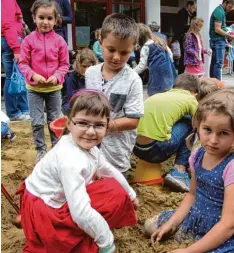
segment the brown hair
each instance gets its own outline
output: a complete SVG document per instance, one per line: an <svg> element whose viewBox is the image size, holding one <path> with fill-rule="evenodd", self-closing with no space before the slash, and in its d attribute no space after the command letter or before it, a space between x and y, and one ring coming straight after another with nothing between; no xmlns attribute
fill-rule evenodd
<svg viewBox="0 0 234 253"><path fill-rule="evenodd" d="M176 78L176 79L174 83L173 88L177 89L181 89L189 91L194 93L198 93L199 95L200 89L200 82L198 78L196 76L185 73L181 74Z"/></svg>
<svg viewBox="0 0 234 253"><path fill-rule="evenodd" d="M77 66L73 67L79 72L79 68L81 63L85 60L88 60L92 65L96 65L98 62L98 61L92 50L88 48L85 48L83 49L77 54L75 64Z"/></svg>
<svg viewBox="0 0 234 253"><path fill-rule="evenodd" d="M114 36L120 37L120 39L125 40L123 39L133 38L134 40L134 45L135 45L138 39L138 32L137 25L133 18L130 17L126 15L118 13L114 13L114 14L109 15L104 19L101 30L101 37L103 41L111 32Z"/></svg>
<svg viewBox="0 0 234 253"><path fill-rule="evenodd" d="M62 19L60 13L62 13L61 9L57 2L53 0L36 0L33 4L31 8L31 11L34 18L36 15L37 10L42 7L44 8L53 7L54 9L55 21L56 19L57 25L62 25Z"/></svg>
<svg viewBox="0 0 234 253"><path fill-rule="evenodd" d="M186 143L187 147L191 150L193 148L192 139L193 141L196 135L197 137L197 128L198 130L201 123L201 121L205 120L209 112L214 112L229 116L230 116L231 120L231 127L234 133L234 88L227 88L225 89L219 89L208 94L201 100L199 104L196 112L192 119L193 129L193 133L189 135L186 139Z"/></svg>
<svg viewBox="0 0 234 253"><path fill-rule="evenodd" d="M234 3L234 0L223 0L223 3L221 4L227 3L225 4Z"/></svg>
<svg viewBox="0 0 234 253"><path fill-rule="evenodd" d="M139 36L138 43L141 47L150 39L152 39L155 43L155 44L159 45L166 51L168 51L166 43L159 37L153 34L152 32L148 26L142 23L139 23L138 26L139 32Z"/></svg>
<svg viewBox="0 0 234 253"><path fill-rule="evenodd" d="M203 79L205 80L201 80L200 85L200 90L198 94L197 99L198 100L200 101L201 100L207 95L210 93L215 91L219 89L215 81L208 79Z"/></svg>
<svg viewBox="0 0 234 253"><path fill-rule="evenodd" d="M68 121L69 121L79 112L84 110L86 111L86 115L91 115L96 116L100 115L102 117L107 117L107 118L109 122L110 114L110 105L108 100L105 95L99 92L100 91L90 90L85 89L79 91L74 95L73 96L69 103L69 106L67 114ZM69 131L66 126L63 132L63 135L69 133Z"/></svg>
<svg viewBox="0 0 234 253"><path fill-rule="evenodd" d="M202 100L199 104L198 108L193 118L193 127L194 129L198 129L200 125L201 121L205 120L208 114L213 111L214 112L229 116L230 116L231 120L231 125L233 132L234 130L234 88L225 88L213 92L209 94L204 98Z"/></svg>

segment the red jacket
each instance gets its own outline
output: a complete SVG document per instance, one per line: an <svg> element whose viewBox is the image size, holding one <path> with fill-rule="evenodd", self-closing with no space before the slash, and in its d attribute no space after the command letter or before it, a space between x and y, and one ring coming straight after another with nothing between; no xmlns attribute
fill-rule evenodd
<svg viewBox="0 0 234 253"><path fill-rule="evenodd" d="M68 71L70 66L69 61L69 57L67 45L64 39L53 30L51 32L43 34L44 33L40 33L36 30L25 37L21 44L21 48L19 64L19 68L22 73L26 79L26 83L32 85L37 85L32 78L33 74L37 73L41 75L47 79L53 75L57 78L59 84L64 83L64 77Z"/></svg>
<svg viewBox="0 0 234 253"><path fill-rule="evenodd" d="M19 54L20 52L20 42L18 41L18 37L22 37L23 39L23 25L21 19L22 21L22 13L16 1L17 0L2 0L1 3L1 35L5 37L10 48L13 50L14 54Z"/></svg>

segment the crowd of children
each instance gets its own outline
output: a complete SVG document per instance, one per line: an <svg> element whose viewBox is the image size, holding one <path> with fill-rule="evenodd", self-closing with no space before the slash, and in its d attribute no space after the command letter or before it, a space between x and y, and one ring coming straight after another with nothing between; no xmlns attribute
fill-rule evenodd
<svg viewBox="0 0 234 253"><path fill-rule="evenodd" d="M96 51L86 48L78 52L73 71L68 72L70 66L67 45L64 39L52 29L61 22L57 2L45 0L35 0L31 10L37 28L22 41L19 60L19 68L25 77L33 137L37 152L36 165L32 172L17 191L21 196L21 206L18 220L21 224L26 238L26 242L23 252L56 252L111 253L115 251L114 237L110 229L135 225L137 221L135 210L140 205L136 194L126 181L132 150L138 158L151 163L161 163L176 154L174 165L165 177L165 184L180 191L188 192L177 211L167 210L145 222L145 231L152 236L152 242L160 241L169 235L181 242L189 238L195 243L185 249L176 249L173 253L205 252L226 253L234 251L234 201L234 165L233 161L234 139L234 89L225 89L219 90L216 84L209 80L198 80L204 74L203 57L204 49L200 32L204 20L197 18L193 19L185 40L185 73L177 76L176 68L180 53L177 39L171 43L172 55L167 43L152 32L148 26L136 23L132 18L122 14L113 14L106 17L99 32L97 43L101 50L102 61ZM60 116L62 110L66 122L62 136L58 139L49 124ZM143 93L142 80L138 74L149 67L148 99L143 102ZM127 64L138 42L141 47L140 63L133 69ZM44 108L46 112L52 148L47 152L44 131ZM14 138L7 121L1 115L2 136L10 139ZM191 153L190 149L194 142L198 135L201 146Z"/></svg>

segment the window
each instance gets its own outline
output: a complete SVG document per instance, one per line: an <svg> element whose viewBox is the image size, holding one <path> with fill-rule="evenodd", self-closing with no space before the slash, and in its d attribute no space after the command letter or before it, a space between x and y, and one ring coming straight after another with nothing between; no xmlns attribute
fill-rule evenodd
<svg viewBox="0 0 234 253"><path fill-rule="evenodd" d="M138 23L140 23L140 6L132 5L117 4L113 4L112 7L112 13L121 13L131 17Z"/></svg>

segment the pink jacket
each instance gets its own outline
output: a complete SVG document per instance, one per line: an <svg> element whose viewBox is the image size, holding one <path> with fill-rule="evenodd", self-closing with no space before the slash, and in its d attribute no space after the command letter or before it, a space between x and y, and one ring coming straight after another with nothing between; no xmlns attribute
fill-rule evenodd
<svg viewBox="0 0 234 253"><path fill-rule="evenodd" d="M69 58L67 45L64 39L53 31L44 34L40 33L36 30L27 36L25 38L21 44L21 48L19 64L19 68L22 73L26 79L26 83L32 85L37 85L32 78L33 74L39 74L48 79L51 75L56 76L59 85L60 84L64 83L64 77L68 71L70 66L69 62Z"/></svg>
<svg viewBox="0 0 234 253"><path fill-rule="evenodd" d="M22 13L16 1L17 0L2 0L1 3L1 35L4 36L7 42L8 46L12 49L14 54L19 54L20 52L20 42L18 41L18 37L23 37L23 36Z"/></svg>

